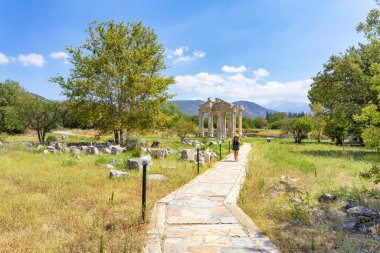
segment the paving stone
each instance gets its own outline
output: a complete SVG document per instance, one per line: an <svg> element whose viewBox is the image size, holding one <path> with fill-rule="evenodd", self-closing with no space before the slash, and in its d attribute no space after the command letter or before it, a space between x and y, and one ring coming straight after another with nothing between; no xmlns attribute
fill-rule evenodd
<svg viewBox="0 0 380 253"><path fill-rule="evenodd" d="M223 161L216 164L212 168L196 178L186 185L170 194L155 204L159 206L157 213L152 216L156 217L156 221L150 222L156 226L149 230L150 239L143 252L175 253L173 252L216 253L274 252L278 252L268 238L255 228L245 228L231 212L231 207L236 204L240 188L240 186L243 182L245 170L248 161L247 157L250 150L250 145L242 145L240 152L239 162L232 162L234 155L230 155ZM245 231L249 230L249 236ZM160 238L159 243L156 238Z"/></svg>

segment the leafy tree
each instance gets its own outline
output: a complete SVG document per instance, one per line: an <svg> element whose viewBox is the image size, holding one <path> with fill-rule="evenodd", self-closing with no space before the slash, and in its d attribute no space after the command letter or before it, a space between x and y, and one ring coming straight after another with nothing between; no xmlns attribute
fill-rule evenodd
<svg viewBox="0 0 380 253"><path fill-rule="evenodd" d="M255 123L255 127L259 129L261 129L265 127L268 123L264 118L260 117L256 117L254 120Z"/></svg>
<svg viewBox="0 0 380 253"><path fill-rule="evenodd" d="M131 132L144 131L161 126L162 115L161 110L163 103L171 96L166 92L170 84L174 83L174 79L160 74L165 68L164 60L165 56L163 45L157 42L157 36L151 28L143 26L141 22L131 22L126 25L111 21L102 23L92 22L87 30L88 36L84 44L77 47L72 46L67 48L71 56L70 61L73 67L67 80L60 76L52 78L51 81L59 84L70 102L74 103L80 115L80 120L83 125L92 125L104 132L113 132L116 143L122 142L122 135Z"/></svg>
<svg viewBox="0 0 380 253"><path fill-rule="evenodd" d="M20 133L25 130L26 126L23 116L20 114L19 109L22 104L22 100L27 94L23 88L21 87L19 83L11 80L7 80L3 83L0 82L0 132L16 133Z"/></svg>
<svg viewBox="0 0 380 253"><path fill-rule="evenodd" d="M197 132L197 127L195 123L191 121L187 121L182 119L180 120L174 124L173 130L181 140L181 142L183 142L189 134L193 134Z"/></svg>
<svg viewBox="0 0 380 253"><path fill-rule="evenodd" d="M311 105L312 117L313 126L314 130L312 132L313 137L317 140L318 143L320 143L323 131L326 124L325 119L325 113L324 109L322 105L318 103L316 103Z"/></svg>
<svg viewBox="0 0 380 253"><path fill-rule="evenodd" d="M271 123L270 125L271 129L281 129L284 124L285 124L286 120L287 119L280 119L282 120L278 120L276 121Z"/></svg>
<svg viewBox="0 0 380 253"><path fill-rule="evenodd" d="M255 128L255 119L251 118L247 116L243 116L242 121L242 127L245 129L251 129Z"/></svg>
<svg viewBox="0 0 380 253"><path fill-rule="evenodd" d="M40 143L44 143L45 141L46 134L60 125L62 117L62 110L61 106L59 102L54 102L40 99L40 98L32 96L26 96L23 101L23 106L20 110L27 123L29 127L33 129L37 132L38 138Z"/></svg>
<svg viewBox="0 0 380 253"><path fill-rule="evenodd" d="M272 122L278 121L284 119L288 117L286 113L280 112L276 112L278 113L272 113L268 115L268 122L270 123L274 123Z"/></svg>
<svg viewBox="0 0 380 253"><path fill-rule="evenodd" d="M284 125L284 131L292 134L296 143L301 143L302 139L306 137L309 132L313 129L313 125L311 120L310 117L306 116L305 117L299 118L291 118L287 119L285 124Z"/></svg>
<svg viewBox="0 0 380 253"><path fill-rule="evenodd" d="M175 103L168 101L162 104L162 110L163 114L168 118L166 118L166 122L164 126L167 128L169 128L173 127L175 123L179 121L180 119L184 118L184 115L180 109Z"/></svg>

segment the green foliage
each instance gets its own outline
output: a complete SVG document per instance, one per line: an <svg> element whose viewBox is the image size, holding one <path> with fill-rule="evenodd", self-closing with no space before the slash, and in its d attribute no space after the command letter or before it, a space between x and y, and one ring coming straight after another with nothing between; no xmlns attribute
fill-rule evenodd
<svg viewBox="0 0 380 253"><path fill-rule="evenodd" d="M251 129L256 127L255 124L255 119L251 118L247 116L243 116L242 121L242 127L245 129Z"/></svg>
<svg viewBox="0 0 380 253"><path fill-rule="evenodd" d="M141 143L138 137L132 136L127 136L125 139L125 144L124 142L126 150L129 151L136 149L140 147L140 143Z"/></svg>
<svg viewBox="0 0 380 253"><path fill-rule="evenodd" d="M50 136L47 136L46 141L47 143L52 142L58 141L57 140L56 136L52 135L48 135Z"/></svg>
<svg viewBox="0 0 380 253"><path fill-rule="evenodd" d="M107 164L107 157L103 156L97 156L95 160L95 164L98 165L103 165Z"/></svg>
<svg viewBox="0 0 380 253"><path fill-rule="evenodd" d="M283 120L278 120L271 123L270 128L273 129L281 129L282 127L285 123L286 122L285 119L281 119Z"/></svg>
<svg viewBox="0 0 380 253"><path fill-rule="evenodd" d="M373 184L379 184L380 182L380 167L375 165L374 164L371 168L366 171L362 172L359 174L361 178L365 179L365 180L373 182Z"/></svg>
<svg viewBox="0 0 380 253"><path fill-rule="evenodd" d="M78 164L78 161L71 158L69 158L62 161L62 166L71 167L72 167Z"/></svg>
<svg viewBox="0 0 380 253"><path fill-rule="evenodd" d="M195 124L191 121L180 120L174 125L173 130L176 134L181 140L181 142L184 141L189 134L194 134L198 131L197 130L196 124Z"/></svg>
<svg viewBox="0 0 380 253"><path fill-rule="evenodd" d="M141 149L139 148L134 148L131 152L131 156L133 157L137 157L137 158L141 157Z"/></svg>
<svg viewBox="0 0 380 253"><path fill-rule="evenodd" d="M318 143L320 143L322 135L323 130L326 124L325 118L325 116L326 118L324 109L322 105L318 103L315 103L311 105L312 116L312 120L314 128L313 132L312 133L313 137L317 140Z"/></svg>
<svg viewBox="0 0 380 253"><path fill-rule="evenodd" d="M174 84L174 78L160 75L166 67L164 63L165 53L164 45L158 43L157 36L151 28L143 26L142 22L131 22L126 25L122 22L118 23L111 21L101 23L92 22L87 31L88 37L83 45L76 47L72 46L67 48L71 56L70 61L73 67L67 80L60 76L52 78L51 81L59 84L63 90L63 94L67 96L69 101L75 105L82 125L92 125L104 132L114 132L116 144L122 141L123 132L142 132L161 127L167 120L162 120L161 106L171 96L166 92L170 84Z"/></svg>
<svg viewBox="0 0 380 253"><path fill-rule="evenodd" d="M55 102L43 100L41 98L32 96L26 96L23 101L23 107L20 109L23 116L29 127L36 131L38 136L39 142L44 143L46 134L56 128L61 124L62 116L62 110L61 106L59 102Z"/></svg>
<svg viewBox="0 0 380 253"><path fill-rule="evenodd" d="M4 83L0 82L0 132L15 133L22 133L26 128L26 123L19 109L22 105L23 97L27 95L25 91L20 85L19 83L11 80L6 80Z"/></svg>
<svg viewBox="0 0 380 253"><path fill-rule="evenodd" d="M282 120L288 117L286 113L280 112L276 112L278 113L272 113L268 114L268 119L267 119L269 123L272 123L276 121Z"/></svg>
<svg viewBox="0 0 380 253"><path fill-rule="evenodd" d="M264 118L260 117L256 117L254 120L255 123L255 127L259 129L261 129L265 127L268 123Z"/></svg>
<svg viewBox="0 0 380 253"><path fill-rule="evenodd" d="M295 143L301 143L302 139L306 137L309 132L313 129L313 125L311 120L310 117L304 116L306 117L298 118L287 119L285 124L284 125L284 130L285 132L289 132L293 135Z"/></svg>

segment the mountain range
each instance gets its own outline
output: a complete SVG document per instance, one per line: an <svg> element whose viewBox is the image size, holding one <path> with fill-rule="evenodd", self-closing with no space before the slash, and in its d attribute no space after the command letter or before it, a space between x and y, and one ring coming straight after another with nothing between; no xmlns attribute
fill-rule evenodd
<svg viewBox="0 0 380 253"><path fill-rule="evenodd" d="M269 104L271 109L266 108L253 102L247 101L238 101L231 103L238 106L243 105L245 108L244 115L252 118L261 117L265 118L267 113L267 112L272 113L280 111L283 112L309 112L308 104L304 103L299 103L284 101L275 101ZM171 102L175 103L180 109L184 114L191 115L198 115L198 110L200 105L206 102L202 100L172 100Z"/></svg>

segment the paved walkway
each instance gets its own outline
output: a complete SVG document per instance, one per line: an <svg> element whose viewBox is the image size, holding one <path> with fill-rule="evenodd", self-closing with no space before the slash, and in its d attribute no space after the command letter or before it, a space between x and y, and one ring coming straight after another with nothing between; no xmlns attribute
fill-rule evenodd
<svg viewBox="0 0 380 253"><path fill-rule="evenodd" d="M149 241L143 252L156 253L204 252L217 253L264 252L278 252L269 239L259 231L252 221L236 204L241 185L244 181L250 145L246 144L241 147L238 163L233 161L233 155L229 155L225 160L214 165L212 169L197 177L181 188L173 192L156 203L151 220L149 232Z"/></svg>

